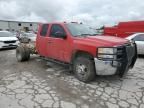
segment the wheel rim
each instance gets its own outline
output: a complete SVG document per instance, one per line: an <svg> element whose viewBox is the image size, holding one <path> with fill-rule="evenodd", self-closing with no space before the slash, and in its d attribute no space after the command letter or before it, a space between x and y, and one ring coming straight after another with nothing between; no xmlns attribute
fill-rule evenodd
<svg viewBox="0 0 144 108"><path fill-rule="evenodd" d="M79 77L83 78L84 76L85 78L88 72L88 67L86 65L82 64L77 64L76 66L76 70Z"/></svg>

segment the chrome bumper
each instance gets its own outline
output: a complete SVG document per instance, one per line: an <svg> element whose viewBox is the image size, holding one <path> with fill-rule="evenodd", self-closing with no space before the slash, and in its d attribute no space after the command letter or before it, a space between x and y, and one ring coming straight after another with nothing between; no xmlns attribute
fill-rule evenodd
<svg viewBox="0 0 144 108"><path fill-rule="evenodd" d="M136 61L137 57L137 48L135 43L134 42L131 46L131 44L127 44L123 46L119 46L118 49L119 53L117 53L117 58L115 60L102 59L94 58L96 73L98 75L113 75L117 74L121 77L125 74L123 73L127 73L129 69L132 69Z"/></svg>
<svg viewBox="0 0 144 108"><path fill-rule="evenodd" d="M118 65L118 64L116 61L115 63L112 61L107 61L99 60L96 58L94 58L95 64L96 74L99 75L112 75L116 74L118 68L116 67L118 66L112 66L114 65Z"/></svg>

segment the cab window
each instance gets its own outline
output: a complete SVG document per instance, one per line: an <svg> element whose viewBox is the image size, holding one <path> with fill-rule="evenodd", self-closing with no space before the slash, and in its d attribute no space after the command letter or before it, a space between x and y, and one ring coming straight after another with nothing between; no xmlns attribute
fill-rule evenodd
<svg viewBox="0 0 144 108"><path fill-rule="evenodd" d="M40 32L40 35L45 37L47 34L48 29L49 25L48 24L44 24L43 23L42 28Z"/></svg>
<svg viewBox="0 0 144 108"><path fill-rule="evenodd" d="M64 29L61 25L57 24L53 24L51 28L50 35L51 37L60 38L61 38L61 35L58 34L62 34L65 35L66 33Z"/></svg>

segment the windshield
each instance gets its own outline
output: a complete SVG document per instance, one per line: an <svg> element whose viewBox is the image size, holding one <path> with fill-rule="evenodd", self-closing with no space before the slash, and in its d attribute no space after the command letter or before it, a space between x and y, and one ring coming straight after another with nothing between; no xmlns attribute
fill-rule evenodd
<svg viewBox="0 0 144 108"><path fill-rule="evenodd" d="M0 37L14 37L14 35L12 33L8 32L0 32Z"/></svg>
<svg viewBox="0 0 144 108"><path fill-rule="evenodd" d="M69 23L71 24L66 24L66 25L73 36L85 36L89 35L90 36L94 36L98 34L96 30L93 29L88 26L81 24Z"/></svg>

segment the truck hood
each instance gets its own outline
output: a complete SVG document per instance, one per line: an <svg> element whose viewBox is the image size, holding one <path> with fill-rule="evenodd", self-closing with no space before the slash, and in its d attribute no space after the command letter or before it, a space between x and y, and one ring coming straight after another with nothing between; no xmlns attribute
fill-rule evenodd
<svg viewBox="0 0 144 108"><path fill-rule="evenodd" d="M16 37L0 37L0 41L13 41L16 40L14 41L18 40Z"/></svg>
<svg viewBox="0 0 144 108"><path fill-rule="evenodd" d="M112 36L88 36L86 37L82 37L84 38L79 37L81 38L76 37L75 40L76 43L81 43L90 45L95 46L108 46L106 47L111 46L116 46L121 45L129 42L127 41L129 40L125 39Z"/></svg>

